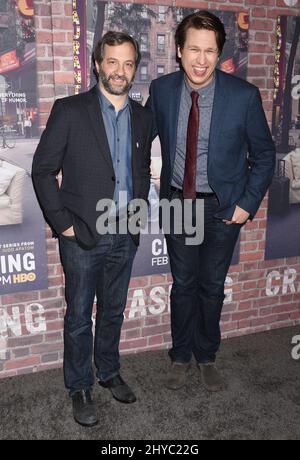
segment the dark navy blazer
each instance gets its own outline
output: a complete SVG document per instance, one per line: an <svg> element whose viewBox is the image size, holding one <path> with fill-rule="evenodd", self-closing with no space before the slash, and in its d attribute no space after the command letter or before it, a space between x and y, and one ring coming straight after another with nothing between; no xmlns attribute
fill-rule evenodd
<svg viewBox="0 0 300 460"><path fill-rule="evenodd" d="M33 159L32 174L35 190L45 217L52 229L54 234L60 234L69 227L73 225L77 241L83 248L88 249L95 246L99 238L96 229L96 222L100 212L96 211L98 200L109 198L113 200L115 184L115 173L98 98L97 88L95 85L90 91L73 96L60 99L56 101L52 109L46 128L43 133ZM130 98L132 133L132 170L134 198L139 198L147 200L150 184L150 161L152 122L152 113ZM62 183L59 189L56 176L62 170ZM138 243L138 235L133 235L133 239Z"/></svg>
<svg viewBox="0 0 300 460"><path fill-rule="evenodd" d="M215 217L231 219L236 205L249 212L252 218L257 211L271 181L274 173L275 159L275 149L262 105L260 94L258 88L243 80L216 69L216 83L210 131L208 154L208 181L218 198L221 207ZM175 157L178 117L180 103L181 91L184 75L183 71L179 71L159 78L151 82L149 99L146 104L152 111L154 115L154 122L153 139L158 135L160 140L162 153L162 167L160 189L160 198L167 198L169 194Z"/></svg>

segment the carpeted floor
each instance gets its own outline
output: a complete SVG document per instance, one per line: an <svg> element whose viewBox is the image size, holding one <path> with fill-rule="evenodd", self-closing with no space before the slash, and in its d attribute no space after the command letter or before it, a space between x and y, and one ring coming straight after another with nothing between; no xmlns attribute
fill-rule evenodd
<svg viewBox="0 0 300 460"><path fill-rule="evenodd" d="M150 352L122 357L122 374L125 379L134 389L138 398L137 402L131 405L123 405L112 399L108 390L95 385L94 396L99 412L100 424L92 428L83 428L73 421L71 403L64 388L62 370L60 369L0 380L0 439L81 439L114 440L174 440L261 439L268 440L287 439L291 440L300 439L300 360L294 360L291 356L293 336L300 335L300 327L298 326L223 341L218 361L218 366L228 382L228 389L217 394L210 394L202 387L198 371L193 365L188 385L183 389L172 391L165 389L162 384L168 362L166 351Z"/></svg>

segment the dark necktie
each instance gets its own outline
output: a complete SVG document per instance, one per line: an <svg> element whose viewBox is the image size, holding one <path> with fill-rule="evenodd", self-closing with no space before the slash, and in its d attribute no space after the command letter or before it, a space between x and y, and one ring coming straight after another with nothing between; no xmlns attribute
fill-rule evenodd
<svg viewBox="0 0 300 460"><path fill-rule="evenodd" d="M183 196L185 199L189 199L196 200L196 176L197 154L198 135L199 125L199 113L198 102L199 94L195 91L191 91L192 104L189 116L187 131L186 155L185 164L184 178L183 183Z"/></svg>

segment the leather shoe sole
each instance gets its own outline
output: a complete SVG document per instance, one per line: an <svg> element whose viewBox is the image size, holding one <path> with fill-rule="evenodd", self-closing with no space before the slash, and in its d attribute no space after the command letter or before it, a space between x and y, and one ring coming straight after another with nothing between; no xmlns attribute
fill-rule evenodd
<svg viewBox="0 0 300 460"><path fill-rule="evenodd" d="M88 423L87 422L83 422L76 418L75 414L74 417L75 422L82 426L87 427L91 427L96 426L99 422L98 420Z"/></svg>

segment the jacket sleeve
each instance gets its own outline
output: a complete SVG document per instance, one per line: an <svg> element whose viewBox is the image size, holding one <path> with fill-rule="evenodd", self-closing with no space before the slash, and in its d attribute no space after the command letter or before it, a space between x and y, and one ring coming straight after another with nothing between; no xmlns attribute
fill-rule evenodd
<svg viewBox="0 0 300 460"><path fill-rule="evenodd" d="M53 107L45 129L43 133L33 158L32 173L33 182L36 194L45 218L56 234L62 233L65 230L73 225L72 216L64 206L60 198L59 187L57 176L62 168L64 156L66 150L68 137L68 119L65 107L62 101L57 100Z"/></svg>
<svg viewBox="0 0 300 460"><path fill-rule="evenodd" d="M256 88L250 99L247 113L246 126L246 138L248 145L249 158L248 156L250 170L245 192L237 204L243 209L250 213L252 218L257 211L272 180L275 168L276 154L275 148L263 108L259 90Z"/></svg>
<svg viewBox="0 0 300 460"><path fill-rule="evenodd" d="M141 196L148 204L148 197L150 186L150 182L151 174L150 170L151 158L152 133L152 128L153 118L151 115L149 118L149 120L147 138L145 144L144 160L143 167L141 173L142 183Z"/></svg>
<svg viewBox="0 0 300 460"><path fill-rule="evenodd" d="M154 101L154 86L152 82L150 85L149 92L149 96L146 102L145 107L149 109L152 113L153 118L152 121L152 142L158 134L158 131L156 121L156 109Z"/></svg>

